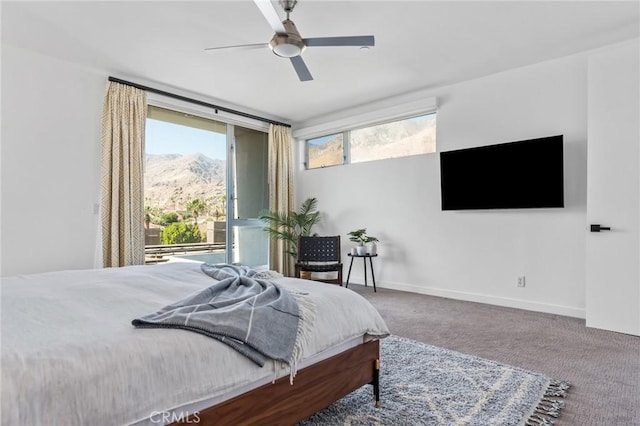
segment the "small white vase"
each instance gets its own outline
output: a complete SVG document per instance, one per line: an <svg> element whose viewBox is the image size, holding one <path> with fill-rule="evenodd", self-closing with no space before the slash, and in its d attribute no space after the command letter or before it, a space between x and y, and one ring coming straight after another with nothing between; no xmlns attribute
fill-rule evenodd
<svg viewBox="0 0 640 426"><path fill-rule="evenodd" d="M367 250L366 246L357 246L357 255L362 256L366 255L367 254Z"/></svg>
<svg viewBox="0 0 640 426"><path fill-rule="evenodd" d="M372 255L376 255L377 253L377 246L376 242L371 242L369 248L369 254Z"/></svg>

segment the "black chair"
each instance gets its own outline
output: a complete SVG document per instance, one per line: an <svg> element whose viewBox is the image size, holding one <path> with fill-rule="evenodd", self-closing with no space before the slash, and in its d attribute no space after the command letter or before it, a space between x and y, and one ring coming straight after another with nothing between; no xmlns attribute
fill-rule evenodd
<svg viewBox="0 0 640 426"><path fill-rule="evenodd" d="M313 279L319 281L342 285L342 276L343 264L341 263L340 240L340 236L328 236L324 237L316 236L300 236L298 240L297 253L297 261L295 265L295 276L299 278L301 271L324 273L337 272L337 278L333 279Z"/></svg>

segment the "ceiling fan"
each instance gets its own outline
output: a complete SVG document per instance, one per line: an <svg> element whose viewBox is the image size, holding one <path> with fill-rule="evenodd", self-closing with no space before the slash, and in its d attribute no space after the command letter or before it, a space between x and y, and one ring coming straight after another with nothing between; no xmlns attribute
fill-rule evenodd
<svg viewBox="0 0 640 426"><path fill-rule="evenodd" d="M367 47L375 45L374 35L361 36L302 38L293 21L288 18L298 0L279 0L280 5L286 13L286 19L281 22L277 12L270 0L253 0L267 21L275 32L275 34L269 43L250 44L208 48L204 50L209 51L215 51L225 49L247 49L269 47L273 53L280 57L289 58L300 80L305 81L314 80L301 55L306 47L354 46Z"/></svg>

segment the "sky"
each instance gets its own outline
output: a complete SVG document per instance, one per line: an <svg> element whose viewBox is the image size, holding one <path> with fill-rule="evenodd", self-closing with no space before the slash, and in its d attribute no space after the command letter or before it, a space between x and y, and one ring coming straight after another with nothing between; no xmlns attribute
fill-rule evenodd
<svg viewBox="0 0 640 426"><path fill-rule="evenodd" d="M226 135L209 131L189 127L152 119L148 119L146 124L145 149L147 154L186 154L200 153L210 158L226 160Z"/></svg>
<svg viewBox="0 0 640 426"><path fill-rule="evenodd" d="M312 145L321 145L326 143L330 140L335 138L335 137L339 135L340 134L332 134L330 135L321 137L308 140L307 142Z"/></svg>

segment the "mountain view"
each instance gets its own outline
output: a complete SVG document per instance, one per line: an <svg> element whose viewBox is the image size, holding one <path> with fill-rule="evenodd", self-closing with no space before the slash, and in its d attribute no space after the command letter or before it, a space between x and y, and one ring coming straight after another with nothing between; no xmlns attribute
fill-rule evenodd
<svg viewBox="0 0 640 426"><path fill-rule="evenodd" d="M224 213L224 199L226 188L226 161L217 159L212 159L200 153L187 155L175 154L147 154L144 183L145 191L145 207L166 212L187 211L186 204L191 200L200 199L207 203L211 215L217 209L220 213Z"/></svg>
<svg viewBox="0 0 640 426"><path fill-rule="evenodd" d="M350 154L352 163L387 158L391 158L435 152L436 121L435 116L431 115L423 118L403 120L351 131L350 136ZM343 148L341 133L334 138L321 145L309 144L309 168L315 168L330 165L342 164Z"/></svg>

